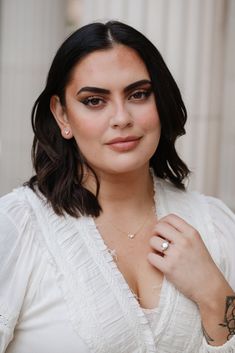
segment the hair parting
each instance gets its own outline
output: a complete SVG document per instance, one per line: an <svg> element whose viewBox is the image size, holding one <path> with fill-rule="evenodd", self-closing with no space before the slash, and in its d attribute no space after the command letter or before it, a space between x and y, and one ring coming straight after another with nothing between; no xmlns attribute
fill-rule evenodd
<svg viewBox="0 0 235 353"><path fill-rule="evenodd" d="M98 216L102 210L98 200L100 184L97 175L85 159L76 143L74 138L64 139L50 109L50 100L53 95L58 96L62 105L66 107L65 96L66 87L70 81L75 67L80 60L90 53L100 50L108 50L117 44L125 45L135 50L143 61L149 73L161 124L161 136L158 147L149 163L157 177L168 180L180 189L185 189L184 182L190 172L188 168L178 155L175 146L177 138L186 133L184 128L187 118L187 113L178 87L158 50L142 33L123 23L116 21L110 21L106 23L92 23L82 27L67 38L58 50L51 65L44 90L37 99L33 107L31 116L34 138L32 149L32 156L33 164L36 174L26 183L33 191L42 193L54 210L56 214L61 215L68 214L74 217L85 215ZM93 174L96 184L96 193L94 194L84 187L84 178L88 170Z"/></svg>

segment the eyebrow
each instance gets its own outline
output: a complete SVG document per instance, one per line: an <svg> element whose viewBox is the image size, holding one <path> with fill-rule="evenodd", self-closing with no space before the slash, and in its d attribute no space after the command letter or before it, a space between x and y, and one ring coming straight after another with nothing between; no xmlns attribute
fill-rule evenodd
<svg viewBox="0 0 235 353"><path fill-rule="evenodd" d="M77 93L77 95L78 95L83 92L99 93L104 94L110 94L110 90L108 90L103 88L88 86L84 86L86 87L82 87ZM151 81L145 79L137 81L133 83L124 88L124 93L126 93L140 86L146 84L150 84L151 86Z"/></svg>

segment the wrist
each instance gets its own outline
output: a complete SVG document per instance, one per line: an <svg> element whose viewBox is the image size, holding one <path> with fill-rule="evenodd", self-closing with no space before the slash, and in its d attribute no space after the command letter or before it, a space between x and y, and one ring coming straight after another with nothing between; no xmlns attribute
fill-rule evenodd
<svg viewBox="0 0 235 353"><path fill-rule="evenodd" d="M229 322L231 314L230 312L234 309L235 298L235 294L234 292L227 282L222 285L218 286L216 290L214 289L212 293L204 300L199 301L198 305L201 317L204 335L207 341L211 345L217 346L223 344L234 335L234 327L230 327Z"/></svg>
<svg viewBox="0 0 235 353"><path fill-rule="evenodd" d="M234 295L234 292L227 281L226 281L222 275L220 277L215 280L211 281L210 285L207 285L205 289L201 292L196 301L200 311L206 311L212 313L218 311L218 308L221 307L223 308L227 296Z"/></svg>

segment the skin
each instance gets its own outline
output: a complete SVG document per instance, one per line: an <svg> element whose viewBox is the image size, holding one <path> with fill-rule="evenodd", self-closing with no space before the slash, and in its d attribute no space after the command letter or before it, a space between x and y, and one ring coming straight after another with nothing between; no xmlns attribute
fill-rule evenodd
<svg viewBox="0 0 235 353"><path fill-rule="evenodd" d="M160 137L160 124L153 93L146 98L147 91L151 87L150 83L145 83L125 92L125 88L136 82L144 80L150 82L150 78L146 68L135 52L123 46L118 46L114 49L94 52L78 63L74 71L73 77L66 89L66 107L62 108L58 100L52 102L52 109L55 113L57 121L65 138L74 137L80 149L93 168L99 173L126 173L135 169L143 168L143 164L148 164L149 159L155 151ZM129 135L136 136L142 138L136 149L118 153L110 149L106 144L111 140L118 137L125 137ZM80 91L88 86L102 88L109 90L110 94L99 94L92 91ZM66 127L70 132L69 136L64 133Z"/></svg>
<svg viewBox="0 0 235 353"><path fill-rule="evenodd" d="M62 106L57 96L51 97L51 110L61 130L62 136L67 139L74 137L80 150L88 162L95 170L101 182L99 200L104 211L98 221L107 225L110 220L115 221L115 225L122 229L124 224L128 230L146 217L146 209L149 210L153 203L152 181L149 172L149 160L154 153L158 145L161 132L160 122L153 93L151 89L150 77L144 64L135 51L123 45L115 45L112 49L97 51L87 55L75 66L72 77L66 88L65 95L66 105ZM135 244L138 251L130 247L129 243L119 237L110 240L110 234L116 233L110 229L102 234L106 242L112 242L123 254L123 259L127 258L127 252L129 261L124 268L131 268L131 264L135 263L144 256L144 262L140 263L142 269L146 262L159 276L164 274L183 294L195 302L199 308L205 332L214 339L210 343L216 345L223 344L227 339L228 331L226 327L220 325L224 320L226 300L226 296L234 296L235 294L213 261L204 244L199 233L182 219L175 215L169 215L159 220L151 219L149 223L153 222L154 226L150 230L149 226L144 230L149 234L147 238L148 245L143 252L143 240L136 240ZM132 136L139 138L137 143L123 143L113 148L108 144L113 138ZM161 249L162 237L170 241L170 246L163 255ZM89 175L84 185L92 190L94 186ZM151 282L153 278L147 276L151 268L146 267L146 276ZM128 283L134 282L132 287L138 287L132 277ZM94 87L105 90L101 92L87 87ZM147 288L145 282L142 287Z"/></svg>
<svg viewBox="0 0 235 353"><path fill-rule="evenodd" d="M221 345L227 341L228 333L228 326L224 324L227 310L226 303L229 296L235 298L234 292L212 259L204 244L200 235L194 228L182 219L174 214L170 214L159 221L155 227L154 236L150 239L150 243L154 249L158 251L158 253L152 253L148 254L148 258L151 264L164 273L167 279L173 283L184 295L194 301L198 305L202 320L203 330L208 342L212 345ZM159 252L161 252L162 237L169 241L170 245L162 257ZM234 308L234 300L230 309Z"/></svg>

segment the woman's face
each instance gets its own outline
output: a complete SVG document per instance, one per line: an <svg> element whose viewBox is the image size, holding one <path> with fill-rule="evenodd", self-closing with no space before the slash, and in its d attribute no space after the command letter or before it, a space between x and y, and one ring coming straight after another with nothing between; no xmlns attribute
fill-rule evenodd
<svg viewBox="0 0 235 353"><path fill-rule="evenodd" d="M139 169L148 167L150 158L154 153L158 145L160 136L160 123L149 75L144 63L134 50L124 45L116 45L111 49L96 51L83 58L75 67L70 81L65 90L65 107L61 106L58 97L53 97L51 101L51 108L60 128L64 138L75 138L77 145L89 164L98 173L124 173ZM64 129L68 129L67 134Z"/></svg>

